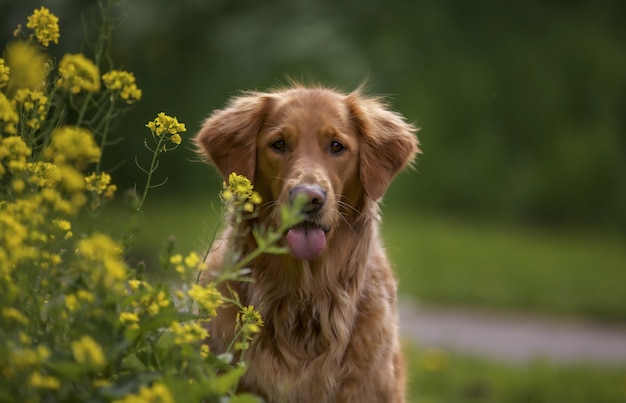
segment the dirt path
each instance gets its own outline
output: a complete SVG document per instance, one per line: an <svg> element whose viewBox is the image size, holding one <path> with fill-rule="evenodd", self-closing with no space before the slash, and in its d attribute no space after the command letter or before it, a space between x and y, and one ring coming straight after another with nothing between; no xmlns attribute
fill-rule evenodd
<svg viewBox="0 0 626 403"><path fill-rule="evenodd" d="M553 321L528 317L499 314L495 315L468 310L455 310L420 307L412 302L401 299L400 304L401 333L415 341L419 347L438 347L504 361L521 363L540 358L562 363L575 362L585 362L590 364L619 365L626 367L626 326L601 325L574 321Z"/></svg>

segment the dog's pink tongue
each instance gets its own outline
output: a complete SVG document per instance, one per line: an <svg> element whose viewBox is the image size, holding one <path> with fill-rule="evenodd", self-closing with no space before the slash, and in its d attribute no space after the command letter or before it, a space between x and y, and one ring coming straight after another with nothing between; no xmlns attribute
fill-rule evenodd
<svg viewBox="0 0 626 403"><path fill-rule="evenodd" d="M292 256L297 259L310 261L316 259L322 252L326 244L326 239L324 231L317 227L308 224L304 224L293 228L288 231L286 237L287 245Z"/></svg>

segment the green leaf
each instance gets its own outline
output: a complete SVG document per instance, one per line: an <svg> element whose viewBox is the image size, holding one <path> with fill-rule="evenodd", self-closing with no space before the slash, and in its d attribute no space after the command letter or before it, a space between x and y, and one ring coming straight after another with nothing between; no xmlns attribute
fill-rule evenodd
<svg viewBox="0 0 626 403"><path fill-rule="evenodd" d="M243 375L247 369L244 367L237 367L232 369L224 374L210 381L210 389L215 393L219 395L223 395L227 393L235 388L239 380Z"/></svg>

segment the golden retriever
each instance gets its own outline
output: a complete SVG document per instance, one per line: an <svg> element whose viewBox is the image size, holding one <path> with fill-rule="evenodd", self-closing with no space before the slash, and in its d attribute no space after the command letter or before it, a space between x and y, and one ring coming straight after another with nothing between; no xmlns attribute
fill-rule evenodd
<svg viewBox="0 0 626 403"><path fill-rule="evenodd" d="M233 172L248 176L263 199L257 217L241 224L245 226L264 224L277 225L279 206L292 202L297 195L304 195L306 221L288 231L282 242L290 254L259 256L250 266L252 282L232 282L222 287L224 293L235 291L244 306L251 305L259 309L265 324L245 356L248 368L240 384L242 390L253 392L271 402L401 402L405 400L403 362L399 343L396 298L397 284L379 235L380 217L378 203L394 176L412 161L419 149L414 127L400 115L387 109L381 99L365 95L361 89L348 94L325 88L296 85L267 92L249 92L233 98L224 109L215 111L207 118L195 139L200 152L214 164L225 179ZM224 352L233 340L237 307L222 308L210 323L210 348L215 353ZM227 228L207 259L208 268L201 281L206 283L220 267L231 229ZM243 254L255 249L254 237L236 240Z"/></svg>

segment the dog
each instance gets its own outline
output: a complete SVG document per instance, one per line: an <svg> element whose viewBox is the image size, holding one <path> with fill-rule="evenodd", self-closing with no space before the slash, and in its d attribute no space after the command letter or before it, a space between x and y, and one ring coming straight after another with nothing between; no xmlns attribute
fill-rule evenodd
<svg viewBox="0 0 626 403"><path fill-rule="evenodd" d="M194 140L200 154L218 169L226 181L232 171L248 177L263 200L256 217L239 224L249 229L258 224L278 226L281 216L277 209L298 197L304 200L305 222L288 230L280 244L288 249L289 254L261 254L249 267L253 281L221 283L221 291L228 295L235 291L244 306L252 305L260 311L264 324L246 354L247 371L240 382L240 390L254 393L270 402L405 402L405 375L398 332L397 283L379 234L380 215L378 203L396 174L413 163L416 154L420 153L416 127L399 114L390 110L381 98L366 95L362 88L346 94L323 86L293 85L265 92L246 92L232 98L224 108L213 112L204 122ZM206 284L221 267L225 252L234 241L243 255L257 248L252 235L235 240L230 237L234 223L230 222L209 254L200 282ZM222 307L209 324L209 346L213 353L224 353L233 340L238 307Z"/></svg>

